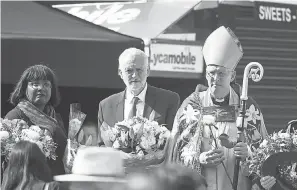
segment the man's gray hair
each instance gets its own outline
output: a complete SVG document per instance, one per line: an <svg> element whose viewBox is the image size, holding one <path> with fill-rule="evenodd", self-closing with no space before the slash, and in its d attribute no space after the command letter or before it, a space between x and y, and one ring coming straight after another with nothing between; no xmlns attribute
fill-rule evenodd
<svg viewBox="0 0 297 190"><path fill-rule="evenodd" d="M141 59L146 61L148 67L149 67L148 58L148 57L142 50L132 47L133 48L129 48L123 51L119 57L118 62L119 60L119 67L122 63L133 62L137 59Z"/></svg>

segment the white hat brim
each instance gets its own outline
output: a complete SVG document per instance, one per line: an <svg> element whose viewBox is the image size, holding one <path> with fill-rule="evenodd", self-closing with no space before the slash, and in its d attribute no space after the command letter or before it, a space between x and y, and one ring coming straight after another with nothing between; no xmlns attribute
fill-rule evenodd
<svg viewBox="0 0 297 190"><path fill-rule="evenodd" d="M63 182L61 181L70 182L78 181L82 182L84 181L87 182L106 182L121 183L125 183L126 181L126 179L122 177L114 177L96 176L79 175L75 174L67 174L63 175L57 175L53 177L55 181L58 181Z"/></svg>

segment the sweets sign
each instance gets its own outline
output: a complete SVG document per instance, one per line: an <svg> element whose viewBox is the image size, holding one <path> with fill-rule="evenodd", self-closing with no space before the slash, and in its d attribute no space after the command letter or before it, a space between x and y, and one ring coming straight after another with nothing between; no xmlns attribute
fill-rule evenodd
<svg viewBox="0 0 297 190"><path fill-rule="evenodd" d="M286 4L270 3L264 2L256 2L256 7L257 19L261 21L266 21L274 23L293 23L297 24L297 7L296 5Z"/></svg>

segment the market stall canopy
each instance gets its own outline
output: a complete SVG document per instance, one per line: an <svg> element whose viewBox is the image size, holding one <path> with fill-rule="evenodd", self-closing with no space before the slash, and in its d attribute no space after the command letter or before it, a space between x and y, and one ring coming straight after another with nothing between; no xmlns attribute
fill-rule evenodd
<svg viewBox="0 0 297 190"><path fill-rule="evenodd" d="M144 49L143 41L140 39L124 35L118 33L100 26L97 26L73 16L35 2L24 2L26 1L10 2L1 2L2 9L1 14L1 84L15 84L24 70L29 66L42 63L47 65L55 71L59 80L59 85L63 86L78 87L105 88L124 88L123 82L117 74L118 66L118 57L123 50L130 47L136 47L140 49Z"/></svg>
<svg viewBox="0 0 297 190"><path fill-rule="evenodd" d="M146 38L151 39L155 38L169 27L174 24L182 18L201 2L201 0L184 0L182 1L163 1L135 2L96 3L53 5L53 7L88 21L96 25L100 25L124 34L140 38Z"/></svg>
<svg viewBox="0 0 297 190"><path fill-rule="evenodd" d="M125 41L134 41L139 43L140 39L123 35L107 29L103 27L94 25L63 13L54 9L39 4L35 2L13 2L5 1L1 3L1 38L7 39L8 38L28 38L51 39L83 40L100 41L112 41L116 42Z"/></svg>

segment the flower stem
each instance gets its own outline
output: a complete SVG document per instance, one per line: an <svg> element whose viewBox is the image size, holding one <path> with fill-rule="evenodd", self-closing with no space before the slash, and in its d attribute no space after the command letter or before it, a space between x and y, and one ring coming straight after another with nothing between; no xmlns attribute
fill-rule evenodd
<svg viewBox="0 0 297 190"><path fill-rule="evenodd" d="M231 178L228 173L225 165L223 161L221 161L221 163L229 180L231 184L233 189L235 189L233 187L233 183L231 179ZM218 150L218 144L217 146L216 138L214 137L210 124L209 126L209 130L210 128L211 135L215 143L215 146Z"/></svg>

